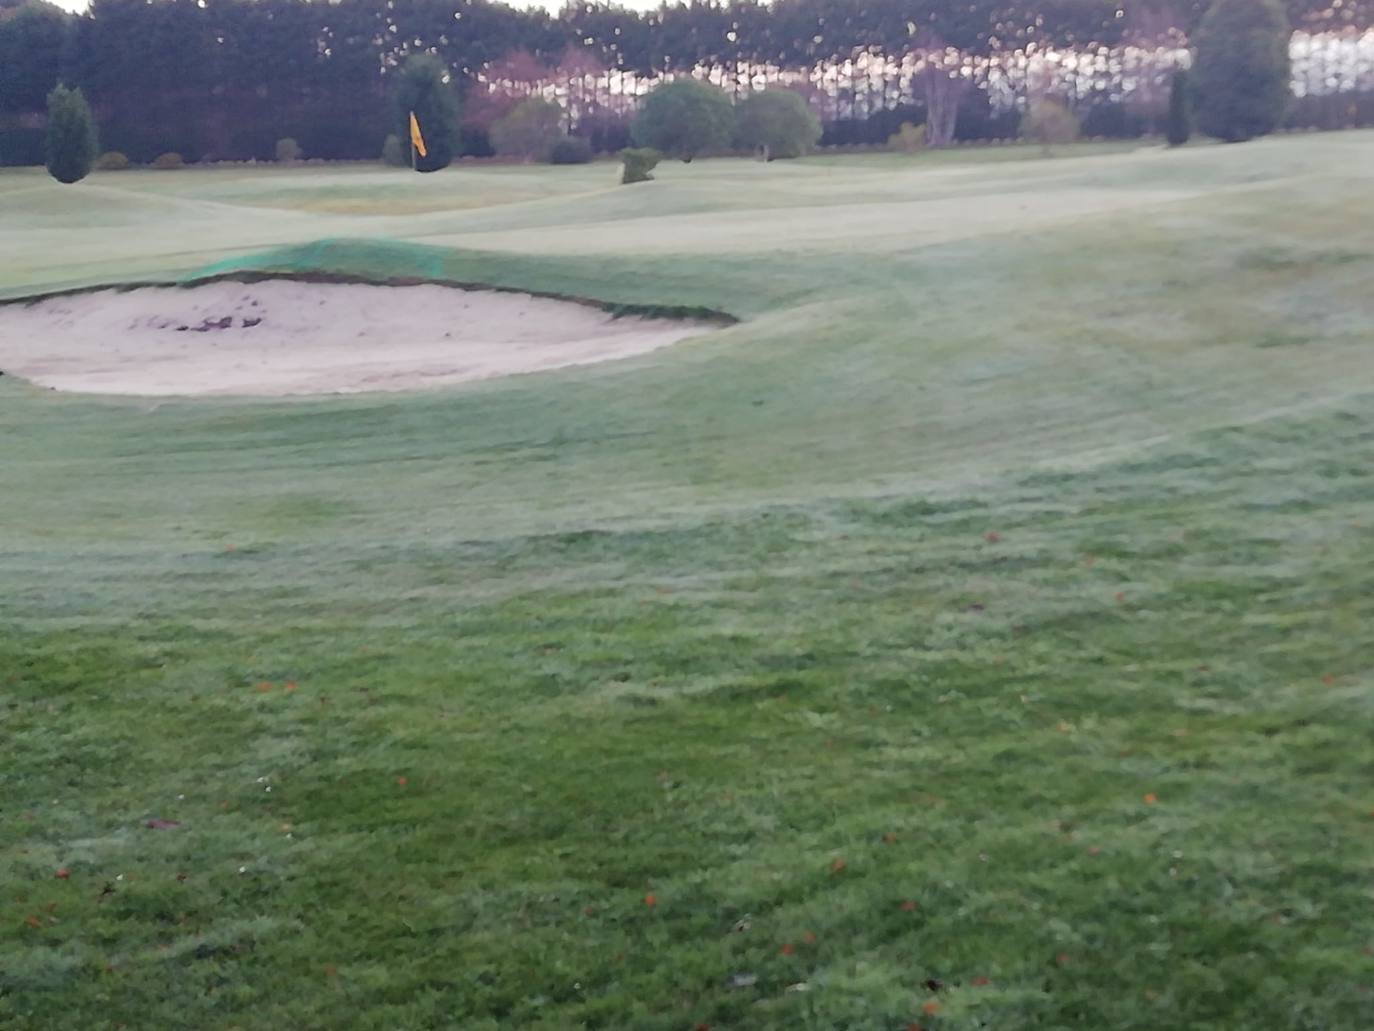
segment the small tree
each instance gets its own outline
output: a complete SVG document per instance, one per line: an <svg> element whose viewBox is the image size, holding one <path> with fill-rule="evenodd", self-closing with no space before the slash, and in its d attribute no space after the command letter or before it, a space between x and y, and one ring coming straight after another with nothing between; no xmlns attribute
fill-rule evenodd
<svg viewBox="0 0 1374 1031"><path fill-rule="evenodd" d="M621 151L623 165L621 184L628 184L653 180L652 170L660 161L660 154L652 148L632 148Z"/></svg>
<svg viewBox="0 0 1374 1031"><path fill-rule="evenodd" d="M540 97L531 96L521 101L507 114L494 122L489 131L491 144L498 155L519 158L526 161L546 158L552 148L562 137L563 108L557 103Z"/></svg>
<svg viewBox="0 0 1374 1031"><path fill-rule="evenodd" d="M1021 127L1022 137L1040 144L1045 155L1051 155L1053 145L1071 143L1078 139L1080 128L1078 119L1062 101L1048 97L1040 97L1031 101Z"/></svg>
<svg viewBox="0 0 1374 1031"><path fill-rule="evenodd" d="M735 137L737 145L754 151L764 160L798 157L818 141L822 131L820 122L799 94L787 88L773 88L749 93L735 108Z"/></svg>
<svg viewBox="0 0 1374 1031"><path fill-rule="evenodd" d="M593 151L590 143L584 137L570 136L559 138L549 149L547 159L552 164L561 165L590 163L593 157Z"/></svg>
<svg viewBox="0 0 1374 1031"><path fill-rule="evenodd" d="M303 150L294 138L283 138L276 141L275 150L276 160L281 163L292 163L302 160L304 156Z"/></svg>
<svg viewBox="0 0 1374 1031"><path fill-rule="evenodd" d="M1196 104L1197 124L1204 133L1228 142L1239 142L1272 132L1283 121L1290 98L1289 20L1277 0L1214 0L1195 34L1196 56L1190 81Z"/></svg>
<svg viewBox="0 0 1374 1031"><path fill-rule="evenodd" d="M1187 72L1181 69L1174 72L1171 83L1166 131L1166 136L1169 146L1176 147L1183 145L1189 140L1191 133L1191 116L1188 99Z"/></svg>
<svg viewBox="0 0 1374 1031"><path fill-rule="evenodd" d="M415 155L415 168L422 172L436 171L450 165L457 148L458 103L450 83L450 73L443 61L431 54L417 54L408 58L400 70L395 93L395 107L398 140L407 141L402 145L408 155L410 147L410 114L415 114L426 150L425 156Z"/></svg>
<svg viewBox="0 0 1374 1031"><path fill-rule="evenodd" d="M664 83L647 96L632 125L632 139L641 148L651 148L686 162L702 153L728 148L733 133L734 109L724 91L689 77Z"/></svg>
<svg viewBox="0 0 1374 1031"><path fill-rule="evenodd" d="M408 161L406 155L406 151L402 146L399 137L394 133L386 136L382 149L381 158L383 164L395 167L408 167Z"/></svg>
<svg viewBox="0 0 1374 1031"><path fill-rule="evenodd" d="M88 175L99 151L95 125L89 108L80 89L70 89L58 84L47 96L48 121L46 170L58 181L65 184L75 183Z"/></svg>

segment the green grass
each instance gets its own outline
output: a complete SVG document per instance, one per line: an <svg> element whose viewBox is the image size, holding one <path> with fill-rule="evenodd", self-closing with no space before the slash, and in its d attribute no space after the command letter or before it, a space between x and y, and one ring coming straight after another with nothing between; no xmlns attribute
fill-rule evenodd
<svg viewBox="0 0 1374 1031"><path fill-rule="evenodd" d="M428 177L368 169L109 174L65 190L28 173L0 174L0 295L251 268L480 282L624 304L701 306L743 322L641 359L427 393L284 402L162 401L59 395L0 377L0 800L0 1027L841 1029L1374 1027L1370 849L1374 841L1374 363L1370 359L1374 135L1354 133L1169 152L1086 148L1050 162L1013 154L664 166L656 183L616 189L604 168L460 170ZM392 213L339 211L369 194Z"/></svg>

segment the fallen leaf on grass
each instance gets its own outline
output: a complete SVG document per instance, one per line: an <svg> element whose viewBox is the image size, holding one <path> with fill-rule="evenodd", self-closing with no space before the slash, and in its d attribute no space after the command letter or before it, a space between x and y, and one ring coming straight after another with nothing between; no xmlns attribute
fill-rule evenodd
<svg viewBox="0 0 1374 1031"><path fill-rule="evenodd" d="M65 868L61 868L56 871L54 875L56 879L66 880L70 877L69 871Z"/></svg>
<svg viewBox="0 0 1374 1031"><path fill-rule="evenodd" d="M784 943L781 947L780 951L782 955L789 956L793 955L795 950L791 943Z"/></svg>
<svg viewBox="0 0 1374 1031"><path fill-rule="evenodd" d="M292 681L287 681L284 686L284 690L289 693L297 690L297 686L296 682Z"/></svg>
<svg viewBox="0 0 1374 1031"><path fill-rule="evenodd" d="M33 915L30 915L24 918L24 922L29 928L37 929L42 925L38 917Z"/></svg>
<svg viewBox="0 0 1374 1031"><path fill-rule="evenodd" d="M1151 792L1152 793L1146 793L1143 797L1144 804L1153 806L1157 802L1157 798L1156 794Z"/></svg>
<svg viewBox="0 0 1374 1031"><path fill-rule="evenodd" d="M817 937L813 932L808 930L803 934L803 942L807 944L813 944L817 941Z"/></svg>
<svg viewBox="0 0 1374 1031"><path fill-rule="evenodd" d="M911 912L917 910L917 903L912 900L904 900L899 907L902 912Z"/></svg>
<svg viewBox="0 0 1374 1031"><path fill-rule="evenodd" d="M398 776L396 779L396 784L399 786L406 786L408 782L406 777L402 776Z"/></svg>
<svg viewBox="0 0 1374 1031"><path fill-rule="evenodd" d="M884 844L894 844L897 840L897 835L893 832L888 832L883 835L882 840Z"/></svg>
<svg viewBox="0 0 1374 1031"><path fill-rule="evenodd" d="M1068 965L1070 961L1068 954L1061 952L1056 955L1055 959L1055 963L1059 966L1063 967Z"/></svg>
<svg viewBox="0 0 1374 1031"><path fill-rule="evenodd" d="M995 531L989 531L985 533L984 538L988 543L998 543L1001 539L1001 535Z"/></svg>
<svg viewBox="0 0 1374 1031"><path fill-rule="evenodd" d="M986 986L991 983L989 978L985 976L977 976L971 979L971 985L979 987Z"/></svg>
<svg viewBox="0 0 1374 1031"><path fill-rule="evenodd" d="M272 683L264 681L256 684L256 690L261 693L269 692L272 688Z"/></svg>
<svg viewBox="0 0 1374 1031"><path fill-rule="evenodd" d="M929 1000L922 1005L922 1012L928 1016L933 1015L939 1011L940 1007L940 1003L934 1000Z"/></svg>
<svg viewBox="0 0 1374 1031"><path fill-rule="evenodd" d="M650 907L656 906L657 900L655 894L645 894L643 901L645 906Z"/></svg>
<svg viewBox="0 0 1374 1031"><path fill-rule="evenodd" d="M847 862L842 858L835 858L830 865L830 869L832 873L838 873L843 871L847 867Z"/></svg>

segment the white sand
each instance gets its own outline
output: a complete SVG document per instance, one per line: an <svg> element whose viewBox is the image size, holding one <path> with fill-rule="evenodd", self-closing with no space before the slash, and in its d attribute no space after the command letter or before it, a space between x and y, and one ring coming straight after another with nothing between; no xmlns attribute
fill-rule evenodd
<svg viewBox="0 0 1374 1031"><path fill-rule="evenodd" d="M646 353L711 328L699 323L612 316L590 306L517 294L462 290L432 285L397 287L349 284L313 284L279 280L252 284L217 282L189 289L149 288L123 292L109 290L43 300L32 304L0 306L0 371L58 390L121 395L240 395L275 396L407 390L603 361Z"/></svg>

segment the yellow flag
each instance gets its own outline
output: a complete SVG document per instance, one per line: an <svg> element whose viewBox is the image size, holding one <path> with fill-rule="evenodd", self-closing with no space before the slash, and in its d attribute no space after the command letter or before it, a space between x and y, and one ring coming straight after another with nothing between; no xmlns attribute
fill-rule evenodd
<svg viewBox="0 0 1374 1031"><path fill-rule="evenodd" d="M427 156L427 152L417 119L413 110L409 115L409 125L411 142L415 150L419 156L423 157Z"/></svg>

